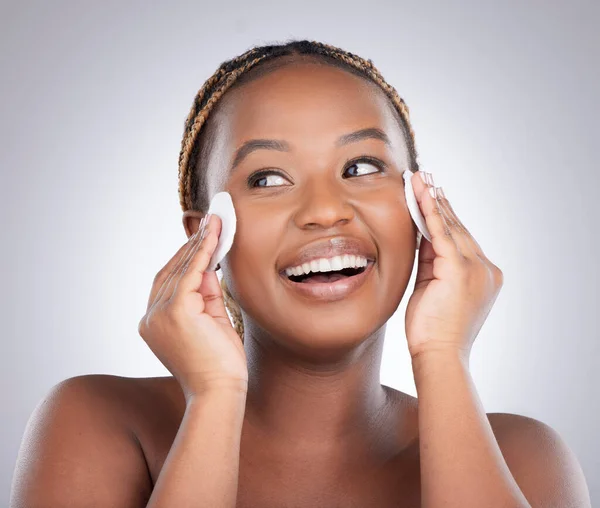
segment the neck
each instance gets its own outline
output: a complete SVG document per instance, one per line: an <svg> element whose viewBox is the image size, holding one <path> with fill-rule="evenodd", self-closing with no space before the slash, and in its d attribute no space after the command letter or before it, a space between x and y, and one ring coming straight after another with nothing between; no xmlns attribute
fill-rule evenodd
<svg viewBox="0 0 600 508"><path fill-rule="evenodd" d="M348 454L380 452L389 454L390 434L390 397L387 389L380 384L379 378L385 326L357 346L333 353L320 351L317 347L306 349L306 344L294 344L295 350L290 350L289 341L279 341L249 327L245 330L244 345L248 361L249 377L246 411L246 420L251 428L253 436L259 440L263 438L274 448L296 456L301 451L303 456L331 452L338 455L343 450Z"/></svg>

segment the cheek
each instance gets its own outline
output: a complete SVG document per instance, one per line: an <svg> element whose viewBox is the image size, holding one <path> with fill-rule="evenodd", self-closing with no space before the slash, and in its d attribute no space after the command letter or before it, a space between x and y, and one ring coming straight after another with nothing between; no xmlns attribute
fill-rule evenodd
<svg viewBox="0 0 600 508"><path fill-rule="evenodd" d="M277 222L277 213L271 216L245 209L237 211L238 218L235 237L232 247L227 256L227 264L234 288L238 286L243 294L252 297L272 278L276 271L276 261L281 249L282 225Z"/></svg>
<svg viewBox="0 0 600 508"><path fill-rule="evenodd" d="M407 209L403 205L394 207L390 206L385 210L381 212L377 225L377 230L372 233L377 237L378 251L378 264L377 268L378 286L382 300L381 311L387 320L396 310L405 294L413 270L416 253L416 225L414 225Z"/></svg>
<svg viewBox="0 0 600 508"><path fill-rule="evenodd" d="M254 224L248 222L238 226L234 243L230 252L230 263L241 268L249 266L255 267L257 273L269 266L273 268L275 264L276 257L278 253L278 240L280 236L268 221L262 220Z"/></svg>
<svg viewBox="0 0 600 508"><path fill-rule="evenodd" d="M410 215L404 195L399 193L395 190L382 192L378 203L370 208L368 222L372 236L377 244L379 259L378 274L380 278L381 289L390 301L395 304L400 301L410 278L414 263L416 252L416 227Z"/></svg>
<svg viewBox="0 0 600 508"><path fill-rule="evenodd" d="M395 188L392 190L382 191L379 195L376 203L373 203L365 213L368 213L368 222L371 229L373 238L378 242L380 250L387 251L404 250L402 249L416 247L416 226L412 220L406 202L404 195Z"/></svg>

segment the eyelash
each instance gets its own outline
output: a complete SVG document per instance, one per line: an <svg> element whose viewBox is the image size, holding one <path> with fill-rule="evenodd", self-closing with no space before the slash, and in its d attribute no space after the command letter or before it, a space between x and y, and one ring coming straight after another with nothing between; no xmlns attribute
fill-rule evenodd
<svg viewBox="0 0 600 508"><path fill-rule="evenodd" d="M362 156L345 162L344 172L350 167L359 163L364 162L371 164L379 168L383 172L387 172L387 164L380 160L369 156ZM285 175L278 171L270 170L259 170L248 178L248 185L252 188L259 188L254 186L255 183L262 178L268 175L274 174L286 178ZM360 175L358 176L367 176L374 173L370 173L366 175ZM280 187L276 185L277 186L266 186L266 188L271 187Z"/></svg>

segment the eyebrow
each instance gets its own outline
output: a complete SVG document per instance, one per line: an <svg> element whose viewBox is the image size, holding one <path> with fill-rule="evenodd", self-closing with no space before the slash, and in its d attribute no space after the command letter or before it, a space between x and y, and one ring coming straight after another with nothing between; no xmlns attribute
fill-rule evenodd
<svg viewBox="0 0 600 508"><path fill-rule="evenodd" d="M231 167L231 171L235 170L245 157L255 151L262 149L273 150L283 152L290 152L290 146L285 140L263 139L254 139L246 142L237 150ZM336 147L341 147L349 144L368 139L378 139L384 142L387 146L391 146L390 140L383 130L376 128L367 128L343 135L336 141Z"/></svg>

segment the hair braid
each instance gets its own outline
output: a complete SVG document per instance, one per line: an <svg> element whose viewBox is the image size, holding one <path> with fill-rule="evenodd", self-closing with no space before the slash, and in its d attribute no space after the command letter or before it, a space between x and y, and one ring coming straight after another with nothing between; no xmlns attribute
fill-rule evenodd
<svg viewBox="0 0 600 508"><path fill-rule="evenodd" d="M243 319L241 314L241 310L231 295L223 277L220 282L220 285L222 289L225 305L233 321L233 325L236 331L240 337L243 343L244 332Z"/></svg>
<svg viewBox="0 0 600 508"><path fill-rule="evenodd" d="M204 84L197 93L192 106L184 124L184 131L178 163L179 199L183 211L193 209L205 212L209 208L205 191L205 175L198 166L200 155L200 134L211 113L227 90L259 76L262 68L267 73L270 69L261 64L271 61L276 61L279 57L308 55L318 59L329 65L339 67L364 78L379 86L390 100L399 116L401 126L404 130L410 156L410 169L413 173L419 170L418 156L415 145L415 137L410 120L408 107L393 86L389 85L375 67L371 59L366 59L337 47L316 41L302 40L288 40L286 43L253 47L237 57L222 63L214 74ZM233 321L233 325L243 343L244 329L241 311L222 278L221 283L225 305ZM257 70L250 73L251 68Z"/></svg>

